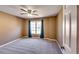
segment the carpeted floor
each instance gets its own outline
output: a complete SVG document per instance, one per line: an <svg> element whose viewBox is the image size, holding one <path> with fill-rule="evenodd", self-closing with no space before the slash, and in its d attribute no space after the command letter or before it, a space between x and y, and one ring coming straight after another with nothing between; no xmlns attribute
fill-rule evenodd
<svg viewBox="0 0 79 59"><path fill-rule="evenodd" d="M0 54L61 54L61 52L56 42L55 41L51 42L48 41L43 39L21 39L20 41L20 39L16 41L5 46L1 47L0 48Z"/></svg>

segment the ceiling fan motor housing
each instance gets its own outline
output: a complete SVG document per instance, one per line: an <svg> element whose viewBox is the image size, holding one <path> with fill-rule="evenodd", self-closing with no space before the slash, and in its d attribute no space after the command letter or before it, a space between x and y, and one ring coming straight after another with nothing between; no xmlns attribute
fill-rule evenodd
<svg viewBox="0 0 79 59"><path fill-rule="evenodd" d="M27 11L30 15L32 12L32 10L27 10Z"/></svg>

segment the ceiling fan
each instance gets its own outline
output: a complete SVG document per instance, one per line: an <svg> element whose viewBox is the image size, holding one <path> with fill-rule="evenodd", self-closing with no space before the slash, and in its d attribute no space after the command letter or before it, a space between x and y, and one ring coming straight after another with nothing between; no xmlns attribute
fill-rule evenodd
<svg viewBox="0 0 79 59"><path fill-rule="evenodd" d="M21 12L21 15L28 14L26 15L31 15L38 16L37 11L38 10L34 10L28 9L26 10L22 8L20 10L24 12Z"/></svg>

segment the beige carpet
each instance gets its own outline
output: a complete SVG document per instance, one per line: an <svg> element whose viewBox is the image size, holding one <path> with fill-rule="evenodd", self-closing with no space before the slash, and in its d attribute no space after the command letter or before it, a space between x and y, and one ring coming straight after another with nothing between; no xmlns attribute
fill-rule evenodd
<svg viewBox="0 0 79 59"><path fill-rule="evenodd" d="M61 54L61 52L56 42L55 41L51 42L48 41L43 39L20 39L16 41L5 46L1 47L0 48L0 54Z"/></svg>

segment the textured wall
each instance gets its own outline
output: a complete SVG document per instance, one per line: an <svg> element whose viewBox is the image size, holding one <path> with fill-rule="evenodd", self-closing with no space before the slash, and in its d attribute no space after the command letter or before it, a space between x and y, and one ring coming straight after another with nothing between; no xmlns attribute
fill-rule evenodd
<svg viewBox="0 0 79 59"><path fill-rule="evenodd" d="M26 19L27 20L22 20L22 34L21 32L22 36L28 36L28 20Z"/></svg>
<svg viewBox="0 0 79 59"><path fill-rule="evenodd" d="M44 32L45 38L57 39L56 38L56 17L47 17L49 18L45 18L44 21Z"/></svg>
<svg viewBox="0 0 79 59"><path fill-rule="evenodd" d="M63 37L62 39L63 33L62 34L63 30L63 9L61 9L57 17L57 39L60 45L62 46L63 42Z"/></svg>
<svg viewBox="0 0 79 59"><path fill-rule="evenodd" d="M8 42L12 41L21 36L21 24L22 22L20 21L22 20L14 16L10 15L6 13L0 12L0 45Z"/></svg>

